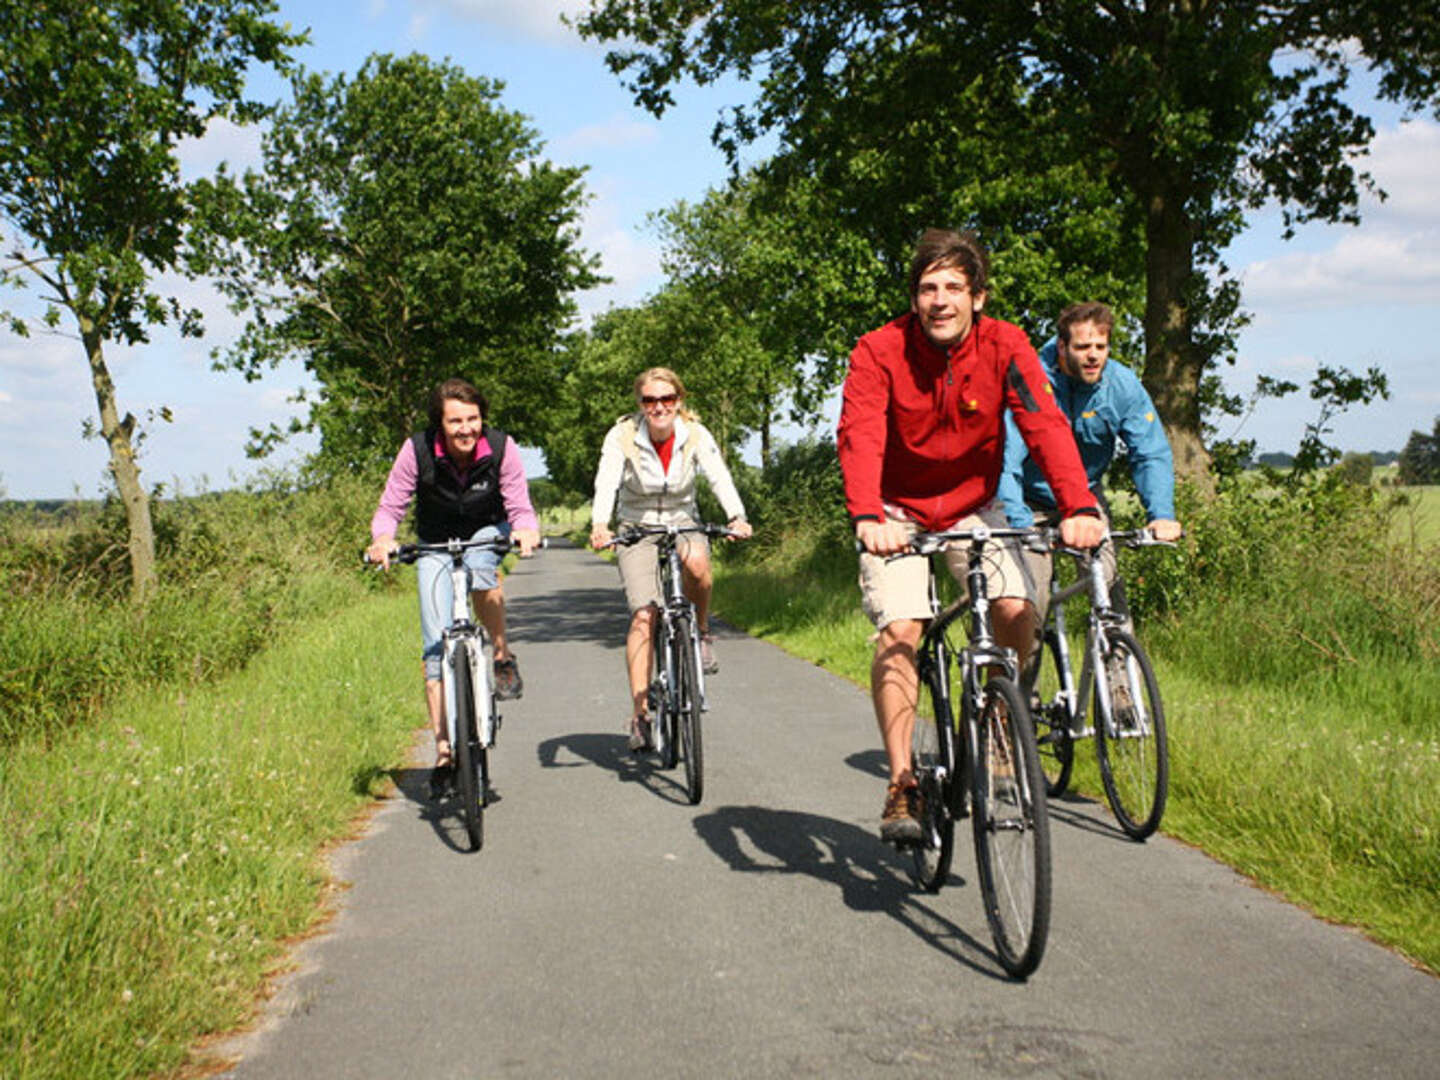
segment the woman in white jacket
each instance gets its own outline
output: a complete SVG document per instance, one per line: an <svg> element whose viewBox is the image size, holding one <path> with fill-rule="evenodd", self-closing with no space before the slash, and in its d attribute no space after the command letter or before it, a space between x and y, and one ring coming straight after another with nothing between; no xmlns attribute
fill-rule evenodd
<svg viewBox="0 0 1440 1080"><path fill-rule="evenodd" d="M685 385L671 369L656 367L639 374L634 385L639 412L622 417L606 434L596 475L592 511L591 545L598 549L612 542L609 523L614 513L622 524L699 524L695 480L703 474L729 518L728 528L741 538L751 536L742 501L714 438L685 406ZM657 538L648 537L640 543L617 548L617 559L631 617L626 643L626 662L632 698L629 747L638 753L651 745L646 705L652 635L661 598ZM707 623L712 580L708 542L702 534L682 538L685 592L695 605L704 667L708 674L718 670Z"/></svg>

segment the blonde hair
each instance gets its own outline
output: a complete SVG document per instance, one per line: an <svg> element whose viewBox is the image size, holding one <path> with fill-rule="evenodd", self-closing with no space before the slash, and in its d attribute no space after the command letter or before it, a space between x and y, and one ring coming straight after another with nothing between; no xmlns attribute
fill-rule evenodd
<svg viewBox="0 0 1440 1080"><path fill-rule="evenodd" d="M682 380L674 371L665 367L657 366L648 369L639 374L634 383L634 394L637 406L641 404L642 387L649 381L663 381L673 386L679 398L677 405L677 414L690 422L698 422L699 416L685 405L686 390Z"/></svg>

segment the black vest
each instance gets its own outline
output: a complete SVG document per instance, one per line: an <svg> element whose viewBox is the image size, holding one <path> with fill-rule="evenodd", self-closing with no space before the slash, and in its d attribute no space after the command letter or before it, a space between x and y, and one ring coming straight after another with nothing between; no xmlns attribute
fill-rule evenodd
<svg viewBox="0 0 1440 1080"><path fill-rule="evenodd" d="M500 468L508 438L504 432L486 425L481 430L491 450L490 455L476 459L462 479L450 465L440 465L433 452L437 434L433 429L412 435L418 471L416 487L416 531L422 543L441 543L454 538L467 539L482 527L499 524L508 520L499 482Z"/></svg>

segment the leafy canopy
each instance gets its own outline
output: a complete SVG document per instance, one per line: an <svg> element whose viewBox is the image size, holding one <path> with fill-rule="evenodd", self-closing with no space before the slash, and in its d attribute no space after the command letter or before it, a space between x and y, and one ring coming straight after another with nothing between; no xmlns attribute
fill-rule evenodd
<svg viewBox="0 0 1440 1080"><path fill-rule="evenodd" d="M302 427L320 432L322 468L363 471L389 462L401 441L423 421L428 392L453 374L470 379L488 395L494 420L522 440L537 438L556 378L555 346L574 313L573 292L599 283L595 260L579 249L577 219L585 200L580 168L557 167L542 158L542 145L525 117L500 105L502 85L424 57L372 56L353 79L302 73L294 82L294 104L279 111L263 142L264 170L214 184L206 203L217 222L234 221L223 242L202 248L195 268L216 268L235 309L251 316L243 336L222 361L256 379L286 356L299 355L321 388ZM254 448L261 452L286 433L271 430Z"/></svg>

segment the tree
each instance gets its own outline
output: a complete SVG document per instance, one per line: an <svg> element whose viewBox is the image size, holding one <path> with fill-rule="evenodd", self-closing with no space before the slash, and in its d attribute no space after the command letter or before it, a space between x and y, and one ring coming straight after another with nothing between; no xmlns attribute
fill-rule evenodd
<svg viewBox="0 0 1440 1080"><path fill-rule="evenodd" d="M1420 431L1412 431L1398 459L1398 479L1400 483L1412 485L1440 484L1440 417L1436 417L1432 434L1428 435Z"/></svg>
<svg viewBox="0 0 1440 1080"><path fill-rule="evenodd" d="M134 454L140 433L132 413L122 415L104 351L108 343L145 344L152 327L174 322L185 336L201 334L199 314L152 290L151 276L176 268L190 191L180 178L175 148L181 140L201 136L215 117L253 122L266 110L243 96L245 71L252 61L285 69L289 50L305 39L265 19L278 8L272 0L36 0L0 5L0 215L15 235L0 268L0 285L39 282L47 309L43 322L53 331L68 311L87 357L98 410L99 431L109 447L109 469L126 512L133 596L142 602L154 581L154 540L149 501ZM28 320L6 313L11 331L27 337Z"/></svg>
<svg viewBox="0 0 1440 1080"><path fill-rule="evenodd" d="M1381 98L1429 107L1436 103L1440 4L1425 0L1397 18L1386 4L1332 0L1161 2L1133 0L922 0L882 4L861 0L796 0L782 5L753 0L598 0L579 28L594 39L627 41L608 58L643 106L658 114L671 104L671 88L685 78L708 84L728 73L759 80L757 101L730 110L717 125L715 140L734 159L739 147L766 133L778 136L782 172L822 177L839 202L863 209L878 188L902 211L908 175L958 189L994 155L1040 154L1041 171L1005 172L1017 214L1037 201L1050 214L1065 202L1042 182L1064 159L1114 192L1113 219L1143 259L1145 382L1167 423L1181 470L1200 478L1208 461L1201 433L1208 371L1231 350L1242 320L1237 286L1218 258L1242 224L1244 211L1272 199L1281 203L1287 232L1303 221L1356 222L1358 196L1372 181L1352 163L1373 137L1373 125L1343 100L1352 68L1363 62L1378 70ZM992 240L998 262L1010 258L1009 244ZM1114 263L1111 277L1130 281L1127 265ZM908 220L906 238L934 220ZM977 151L955 157L957 144Z"/></svg>
<svg viewBox="0 0 1440 1080"><path fill-rule="evenodd" d="M194 269L218 271L234 308L251 316L244 335L222 360L254 380L288 355L299 355L322 389L306 420L291 427L319 431L321 469L361 472L388 464L400 442L422 422L430 388L452 374L468 378L486 392L494 419L521 440L538 437L558 379L556 340L575 310L570 293L599 283L595 261L579 249L576 222L585 198L579 168L559 168L541 159L542 145L524 117L499 105L502 85L421 56L369 58L354 79L300 73L294 80L294 104L279 111L263 141L263 169L211 185L205 206L218 222L209 236L224 238L199 250ZM251 448L259 453L287 433L272 430Z"/></svg>

